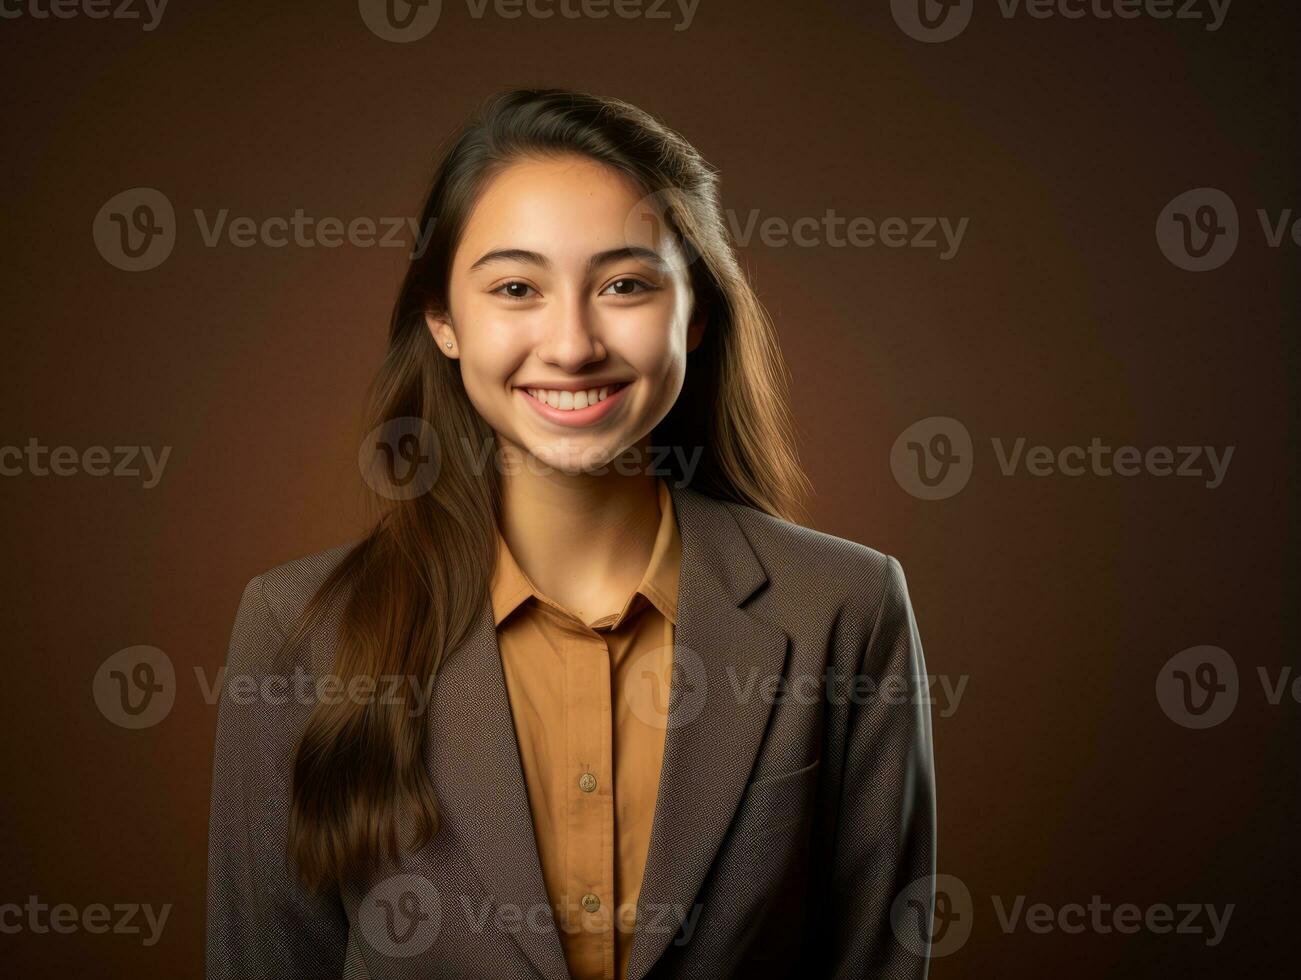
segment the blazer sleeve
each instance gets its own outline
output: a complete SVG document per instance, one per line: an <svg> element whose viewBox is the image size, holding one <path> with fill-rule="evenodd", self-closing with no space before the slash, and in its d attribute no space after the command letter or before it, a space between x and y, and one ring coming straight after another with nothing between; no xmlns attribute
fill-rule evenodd
<svg viewBox="0 0 1301 980"><path fill-rule="evenodd" d="M267 603L261 575L247 583L235 619L219 703L210 806L207 894L206 977L210 980L242 980L261 978L326 980L342 976L349 924L337 893L313 895L299 885L286 854L291 762L296 744L296 727L291 724L294 688L272 676L274 658L284 636Z"/></svg>
<svg viewBox="0 0 1301 980"><path fill-rule="evenodd" d="M899 917L898 910L914 904L926 915L927 929L933 907L936 823L930 712L924 658L902 568L895 558L887 556L883 596L858 666L858 682L869 694L854 701L848 724L841 805L834 838L832 915L834 920L830 976L836 980L923 980L927 974L930 954L914 912ZM906 684L906 696L899 696L900 684Z"/></svg>

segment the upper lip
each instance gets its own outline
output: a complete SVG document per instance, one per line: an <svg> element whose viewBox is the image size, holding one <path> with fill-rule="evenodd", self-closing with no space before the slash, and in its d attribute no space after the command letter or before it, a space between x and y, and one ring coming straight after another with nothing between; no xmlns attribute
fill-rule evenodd
<svg viewBox="0 0 1301 980"><path fill-rule="evenodd" d="M552 382L531 382L519 384L515 387L562 391L583 391L621 384L629 383L628 379L598 379L588 380L562 381Z"/></svg>

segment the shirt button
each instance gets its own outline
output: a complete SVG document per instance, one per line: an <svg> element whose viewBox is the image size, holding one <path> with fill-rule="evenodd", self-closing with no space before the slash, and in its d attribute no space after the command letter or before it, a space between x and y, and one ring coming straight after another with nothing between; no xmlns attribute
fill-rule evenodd
<svg viewBox="0 0 1301 980"><path fill-rule="evenodd" d="M586 793L590 793L594 791L597 785L597 779L591 772L584 772L580 777L578 783L581 790Z"/></svg>
<svg viewBox="0 0 1301 980"><path fill-rule="evenodd" d="M587 893L582 897L581 902L584 909L589 912L596 912L600 907L600 900L598 896L593 893Z"/></svg>

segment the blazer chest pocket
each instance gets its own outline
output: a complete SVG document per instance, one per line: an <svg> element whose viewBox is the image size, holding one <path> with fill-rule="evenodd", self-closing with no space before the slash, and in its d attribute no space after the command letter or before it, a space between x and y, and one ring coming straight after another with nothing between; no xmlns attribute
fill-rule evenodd
<svg viewBox="0 0 1301 980"><path fill-rule="evenodd" d="M739 804L734 833L738 846L765 854L768 848L754 846L812 818L820 763L819 759L798 769L759 779L750 783Z"/></svg>

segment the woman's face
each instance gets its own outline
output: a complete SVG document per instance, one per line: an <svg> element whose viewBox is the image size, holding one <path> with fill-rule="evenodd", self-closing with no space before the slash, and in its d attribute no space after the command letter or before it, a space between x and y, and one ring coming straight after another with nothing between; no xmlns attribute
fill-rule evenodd
<svg viewBox="0 0 1301 980"><path fill-rule="evenodd" d="M632 181L585 157L568 157L519 161L493 178L471 212L451 265L448 317L428 316L428 324L442 354L459 360L464 385L476 410L504 442L569 475L597 470L644 439L673 406L683 385L688 351L698 345L704 325L694 314L687 263L642 192Z"/></svg>

